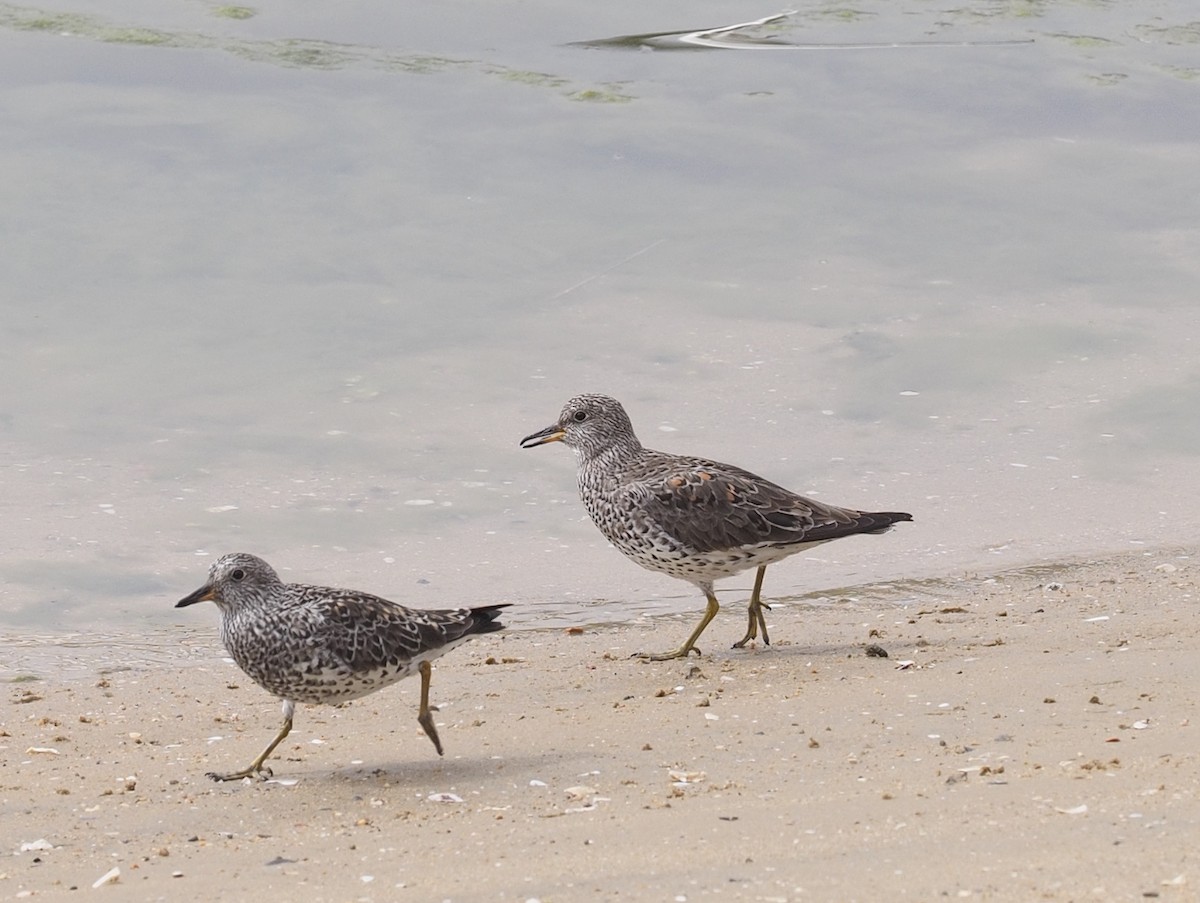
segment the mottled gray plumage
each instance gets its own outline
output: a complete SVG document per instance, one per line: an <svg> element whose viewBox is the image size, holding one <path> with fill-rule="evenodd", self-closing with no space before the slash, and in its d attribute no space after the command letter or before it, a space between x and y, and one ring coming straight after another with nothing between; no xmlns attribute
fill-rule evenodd
<svg viewBox="0 0 1200 903"><path fill-rule="evenodd" d="M815 545L858 533L885 533L894 523L913 519L905 512L864 512L825 504L796 494L743 469L704 458L668 454L642 447L624 410L615 399L601 395L580 395L567 402L556 423L521 440L524 448L561 440L577 454L579 494L596 526L623 553L642 566L698 585L708 601L705 619L682 647L653 659L685 657L718 609L712 583L750 568L759 568L750 606L748 634L734 647L742 647L762 630L764 643L769 643L760 600L761 583L767 565Z"/></svg>
<svg viewBox="0 0 1200 903"><path fill-rule="evenodd" d="M336 703L365 696L420 671L423 680L419 720L440 755L443 751L428 706L430 662L476 634L498 631L504 626L495 619L506 604L446 610L411 609L370 594L345 589L283 583L270 565L254 555L234 552L212 563L206 584L177 603L178 608L202 601L214 601L221 612L221 639L236 663L255 682L284 701L284 729L249 768L230 774L208 774L217 781L271 773L262 764L290 729L296 703Z"/></svg>

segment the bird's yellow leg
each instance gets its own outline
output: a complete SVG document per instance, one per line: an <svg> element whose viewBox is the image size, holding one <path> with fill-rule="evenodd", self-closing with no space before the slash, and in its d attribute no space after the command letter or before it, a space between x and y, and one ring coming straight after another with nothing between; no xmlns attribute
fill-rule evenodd
<svg viewBox="0 0 1200 903"><path fill-rule="evenodd" d="M770 645L763 609L770 610L770 606L760 600L762 584L765 575L766 565L758 567L754 586L748 607L749 622L747 633L741 640L734 644L732 648L742 648L749 642L755 639L760 629L764 645Z"/></svg>
<svg viewBox="0 0 1200 903"><path fill-rule="evenodd" d="M698 656L702 653L695 645L696 641L714 618L720 608L712 587L704 588L707 601L707 608L702 620L685 642L678 648L669 652L658 654L635 653L636 657L642 658L648 661L666 661L681 658L685 658L694 651Z"/></svg>
<svg viewBox="0 0 1200 903"><path fill-rule="evenodd" d="M437 709L429 707L429 695L431 675L431 664L427 661L422 661L419 666L421 678L421 691L418 721L434 745L439 755L443 755L443 749L431 713Z"/></svg>
<svg viewBox="0 0 1200 903"><path fill-rule="evenodd" d="M289 700L284 700L284 722L280 731L271 742L255 760L246 768L240 771L228 773L209 772L206 776L217 782L240 780L247 777L257 777L263 780L271 777L273 773L270 768L265 766L264 762L278 746L288 735L292 729L295 704Z"/></svg>

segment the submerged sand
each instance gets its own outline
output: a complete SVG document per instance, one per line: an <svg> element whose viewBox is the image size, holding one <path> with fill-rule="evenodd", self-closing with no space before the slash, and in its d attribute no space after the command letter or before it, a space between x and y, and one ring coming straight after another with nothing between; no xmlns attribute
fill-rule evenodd
<svg viewBox="0 0 1200 903"><path fill-rule="evenodd" d="M778 603L769 618L774 646L730 651L744 627L743 606L728 604L705 636L701 659L647 664L629 654L677 645L698 615L581 632L513 631L480 639L435 664L433 691L446 756L439 759L416 723L416 680L338 708L300 707L295 730L273 760L276 781L213 784L204 772L245 766L279 727L279 705L225 660L214 639L207 663L62 680L49 675L7 684L0 747L5 859L0 865L0 897L84 895L126 899L484 900L985 900L1195 899L1200 885L1200 751L1191 721L1200 698L1196 568L1188 550L1171 550L944 581L917 605L899 607L877 591L824 607ZM889 657L867 656L870 643Z"/></svg>

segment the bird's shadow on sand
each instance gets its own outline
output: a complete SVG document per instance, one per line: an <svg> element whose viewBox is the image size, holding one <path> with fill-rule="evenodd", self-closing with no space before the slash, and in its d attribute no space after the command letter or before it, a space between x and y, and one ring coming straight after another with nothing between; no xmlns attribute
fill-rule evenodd
<svg viewBox="0 0 1200 903"><path fill-rule="evenodd" d="M424 794L443 791L492 779L501 771L512 778L537 777L550 764L558 765L573 757L571 753L549 752L542 754L497 757L468 755L439 758L377 760L368 764L306 768L302 761L293 762L285 759L273 766L273 777L264 783L292 783L327 786L380 787L392 791L408 789Z"/></svg>
<svg viewBox="0 0 1200 903"><path fill-rule="evenodd" d="M769 646L757 645L739 649L704 647L701 655L675 660L666 664L681 665L686 672L691 666L720 665L726 664L752 666L767 665L774 661L803 658L815 664L830 664L850 658L877 658L866 654L867 646L878 645L887 650L887 643L882 641L872 642L861 641L832 644L810 644L785 640ZM886 663L890 658L878 656L879 661ZM629 657L635 662L639 661L636 653ZM656 664L652 662L643 662L649 665Z"/></svg>

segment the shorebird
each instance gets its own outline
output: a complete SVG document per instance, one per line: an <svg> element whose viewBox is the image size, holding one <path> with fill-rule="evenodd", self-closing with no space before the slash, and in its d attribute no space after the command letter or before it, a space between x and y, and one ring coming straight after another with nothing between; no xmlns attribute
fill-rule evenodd
<svg viewBox="0 0 1200 903"><path fill-rule="evenodd" d="M264 779L273 773L263 763L291 731L296 703L331 704L362 697L395 683L417 671L422 675L418 721L440 755L444 752L428 705L432 661L475 635L501 630L498 612L508 604L446 610L421 610L408 608L376 596L352 590L282 582L272 567L260 558L245 552L222 556L211 565L206 584L176 603L176 609L204 601L215 601L221 614L221 639L236 663L255 683L282 699L283 725L272 741L248 767L232 773L209 772L207 776L221 782L256 776Z"/></svg>
<svg viewBox="0 0 1200 903"><path fill-rule="evenodd" d="M618 401L605 395L583 394L569 400L555 423L520 440L525 448L561 441L577 454L579 495L594 523L616 548L642 567L693 583L704 595L708 604L701 622L681 646L663 654L638 654L654 661L682 658L699 649L694 645L719 610L713 583L753 567L758 568L749 605L749 624L745 636L732 646L742 648L761 632L764 645L769 643L760 592L767 566L804 549L850 535L886 533L894 523L913 520L906 512L867 512L837 507L801 496L743 469L704 458L670 454L645 448L636 437L630 419Z"/></svg>

